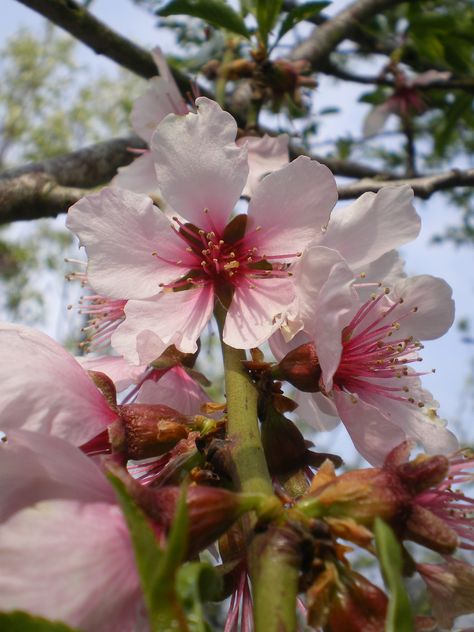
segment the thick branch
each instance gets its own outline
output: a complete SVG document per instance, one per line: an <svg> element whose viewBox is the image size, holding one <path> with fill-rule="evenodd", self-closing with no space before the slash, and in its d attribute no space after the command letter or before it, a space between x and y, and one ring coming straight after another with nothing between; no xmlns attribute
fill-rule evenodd
<svg viewBox="0 0 474 632"><path fill-rule="evenodd" d="M58 26L67 31L77 39L97 53L105 56L136 74L145 78L149 78L158 74L156 66L150 53L111 29L74 0L17 0L42 15ZM179 71L172 69L175 80L183 93L189 91L190 84L188 79Z"/></svg>
<svg viewBox="0 0 474 632"><path fill-rule="evenodd" d="M94 187L107 182L115 175L118 167L129 164L136 157L129 149L146 149L146 144L136 135L129 136L98 143L79 150L36 163L30 163L20 167L7 170L0 173L0 186L4 185L4 181L26 174L45 174L58 185L86 188Z"/></svg>
<svg viewBox="0 0 474 632"><path fill-rule="evenodd" d="M474 187L474 169L462 170L453 169L447 172L414 178L407 178L389 181L370 179L363 179L358 182L338 188L339 195L339 199L353 199L368 191L378 192L382 187L405 184L411 186L416 196L423 199L428 199L433 193L457 187Z"/></svg>
<svg viewBox="0 0 474 632"><path fill-rule="evenodd" d="M356 0L345 9L332 18L321 25L316 27L308 38L293 50L291 57L295 60L304 59L310 61L314 69L319 69L328 60L329 56L343 40L351 36L365 22L375 15L401 3L406 0Z"/></svg>
<svg viewBox="0 0 474 632"><path fill-rule="evenodd" d="M58 185L51 177L43 173L29 173L10 179L0 180L0 225L20 220L29 220L56 216L67 211L69 207L90 191L82 189Z"/></svg>

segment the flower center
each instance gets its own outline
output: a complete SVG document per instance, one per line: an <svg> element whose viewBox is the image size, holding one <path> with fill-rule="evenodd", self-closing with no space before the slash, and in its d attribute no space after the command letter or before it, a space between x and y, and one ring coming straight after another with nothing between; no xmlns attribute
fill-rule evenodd
<svg viewBox="0 0 474 632"><path fill-rule="evenodd" d="M418 350L423 348L422 344L411 336L403 338L397 336L402 320L419 309L415 307L407 311L403 306L402 298L383 309L383 300L387 301L388 288L379 295L372 295L370 299L362 305L342 334L342 349L341 361L334 377L334 385L340 389L344 388L351 392L371 392L376 395L382 395L391 399L416 404L421 408L425 405L410 395L410 380L426 374L410 370L409 364L423 360L418 355ZM396 314L397 320L392 320ZM398 379L401 384L395 384Z"/></svg>
<svg viewBox="0 0 474 632"><path fill-rule="evenodd" d="M153 255L163 260L188 269L187 273L175 281L161 286L166 289L176 290L187 289L193 286L201 286L209 284L236 286L244 281L249 281L252 288L252 279L278 278L292 276L287 259L302 255L299 253L286 253L279 255L267 255L258 244L261 227L257 226L253 231L245 232L247 216L239 215L233 219L221 233L215 229L207 231L173 217L174 224L173 229L178 237L182 240L186 255L180 260L170 262L154 251ZM207 208L203 211L207 215Z"/></svg>

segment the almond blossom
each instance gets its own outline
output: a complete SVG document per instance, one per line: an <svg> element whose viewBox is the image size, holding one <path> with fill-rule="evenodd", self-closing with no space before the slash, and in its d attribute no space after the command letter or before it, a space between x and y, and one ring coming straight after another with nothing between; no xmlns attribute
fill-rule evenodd
<svg viewBox="0 0 474 632"><path fill-rule="evenodd" d="M451 288L442 280L426 275L398 280L392 288L380 289L367 298L359 293L351 270L337 252L320 246L311 246L303 256L298 273L308 287L306 294L307 303L300 306L304 329L291 342L292 350L305 342L314 346L318 363L311 394L299 395L300 413L309 422L322 429L333 428L340 416L360 454L373 464L381 463L389 450L408 437L416 439L429 453L449 453L457 448L457 440L436 415L437 404L429 392L423 389L419 378L425 374L412 368L419 360L420 341L438 338L451 326L454 316L454 304L451 298ZM286 348L279 333L272 343L273 352L281 358Z"/></svg>
<svg viewBox="0 0 474 632"><path fill-rule="evenodd" d="M153 206L150 198L116 188L110 188L82 199L70 209L67 224L86 248L89 260L87 273L90 284L101 295L126 299L126 319L112 335L112 346L133 364L148 364L172 344L185 353L196 352L198 337L211 317L217 297L227 309L223 340L235 348L249 348L261 344L274 332L294 297L291 267L328 219L337 196L334 178L326 167L303 156L264 178L250 202L248 214L230 218L248 178L247 148L235 145L236 123L232 117L209 99L200 98L196 100L197 114L165 117L153 136L152 145L161 193L168 207L175 209L171 219Z"/></svg>
<svg viewBox="0 0 474 632"><path fill-rule="evenodd" d="M149 78L147 91L134 102L131 114L131 123L133 129L148 145L157 126L164 117L171 113L184 116L188 110L160 47L155 47L151 52L159 72L159 76ZM149 150L145 150L129 166L118 168L118 173L112 181L113 185L141 193L150 194L159 194L157 180L155 172L153 156Z"/></svg>
<svg viewBox="0 0 474 632"><path fill-rule="evenodd" d="M144 608L131 540L124 517L118 506L111 486L95 464L78 450L62 439L33 432L9 431L7 437L0 445L0 473L4 484L0 498L0 610L5 611L22 610L66 623L87 632L133 632L144 622Z"/></svg>

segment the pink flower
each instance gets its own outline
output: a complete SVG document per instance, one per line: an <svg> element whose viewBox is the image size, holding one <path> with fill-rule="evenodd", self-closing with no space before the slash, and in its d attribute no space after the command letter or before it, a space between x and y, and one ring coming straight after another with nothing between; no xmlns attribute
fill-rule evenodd
<svg viewBox="0 0 474 632"><path fill-rule="evenodd" d="M426 110L426 103L417 87L425 86L435 83L442 83L448 80L451 76L451 72L441 72L434 70L427 71L413 78L408 78L405 73L397 69L394 73L395 77L395 87L393 93L381 104L373 108L369 113L364 121L363 132L364 137L375 135L383 129L389 117L393 114L397 115L402 118L423 114Z"/></svg>
<svg viewBox="0 0 474 632"><path fill-rule="evenodd" d="M424 374L412 369L411 364L419 362L418 351L422 346L419 341L439 337L451 326L454 316L454 304L451 298L451 288L442 280L427 275L398 280L391 291L382 290L367 299L357 291L352 272L344 261L335 251L316 246L308 249L301 261L300 274L307 284L307 303L300 305L304 331L291 341L291 349L308 341L314 344L319 367L313 394L298 397L305 400L302 410L305 419L320 429L328 429L334 426L339 415L345 425L358 451L371 463L381 463L388 452L407 437L417 439L429 453L449 453L457 448L457 441L435 414L437 405L428 391L422 389L419 377ZM284 354L281 338L273 341L272 348L279 358Z"/></svg>
<svg viewBox="0 0 474 632"><path fill-rule="evenodd" d="M60 437L78 446L88 441L100 433L117 419L117 413L111 409L104 397L77 361L57 343L43 333L24 326L0 323L0 380L2 387L0 394L0 407L2 411L0 430L7 431L21 428Z"/></svg>
<svg viewBox="0 0 474 632"><path fill-rule="evenodd" d="M0 473L4 483L0 500L0 607L2 611L25 610L33 614L64 622L87 632L132 632L144 615L144 607L130 538L124 518L115 500L114 492L95 464L74 447L58 438L25 431L12 431L0 446Z"/></svg>
<svg viewBox="0 0 474 632"><path fill-rule="evenodd" d="M250 203L248 215L239 216L229 223L229 218L247 180L248 170L246 150L235 145L236 122L213 101L201 97L196 101L198 112L184 117L169 116L160 125L151 140L162 197L176 213L171 220L154 206L149 198L118 189L104 189L101 193L83 198L71 208L67 223L86 247L89 259L88 278L97 293L107 296L127 299L126 319L112 336L112 345L129 361L136 364L150 363L172 344L185 353L195 353L197 339L211 316L217 297L228 309L224 332L224 341L233 347L248 348L261 344L273 333L295 296L290 267L327 219L337 197L335 181L327 168L303 156L264 178Z"/></svg>
<svg viewBox="0 0 474 632"><path fill-rule="evenodd" d="M152 50L152 55L159 71L159 76L152 77L148 82L148 90L136 100L132 108L131 121L133 130L144 140L149 144L154 131L163 118L172 113L179 115L184 115L189 111L181 95L161 49L157 47ZM118 168L118 174L112 181L112 185L128 189L140 193L151 194L159 194L158 185L154 165L153 157L150 151L144 151L130 166Z"/></svg>

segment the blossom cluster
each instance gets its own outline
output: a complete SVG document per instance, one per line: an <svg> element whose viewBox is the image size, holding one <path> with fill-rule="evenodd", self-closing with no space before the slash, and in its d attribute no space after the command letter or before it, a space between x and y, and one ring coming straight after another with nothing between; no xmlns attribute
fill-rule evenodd
<svg viewBox="0 0 474 632"><path fill-rule="evenodd" d="M214 101L201 96L189 105L183 99L159 50L153 51L160 73L133 107L132 124L150 148L120 171L109 187L81 199L69 209L67 224L87 253L87 268L73 274L92 292L83 298L81 309L89 318L90 349L106 354L74 358L46 335L22 326L0 324L1 423L0 470L5 482L0 500L0 610L22 610L68 623L87 632L147 629L145 605L127 524L106 472L117 474L148 519L161 547L173 522L181 482L186 479L190 529L188 557L210 546L248 510L260 511L263 499L227 490L236 481L227 460L226 407L210 400L205 376L193 368L214 313L223 312L222 343L234 349L252 350L253 360L246 365L258 391L263 442L279 502L279 520L298 520L310 533L315 561L304 573L309 623L329 630L370 601L374 630L382 629L388 601L384 593L351 569L338 538L372 549L374 519L383 518L394 530L400 542L410 539L445 556L444 565L418 563L417 569L433 593L450 594L450 586L462 591L449 614L434 605L434 615L443 626L473 608L474 572L468 564L452 557L458 548L474 548L473 501L451 486L469 481L473 458L459 451L458 440L436 413L438 404L422 384L423 371L418 369L423 341L442 337L454 320L454 305L448 283L426 274L408 277L397 249L418 236L420 225L409 186L390 186L336 210L337 186L329 168L305 156L288 161L288 136L240 136L234 118ZM284 414L290 411L319 431L333 429L341 419L358 451L373 467L337 475L331 462L310 451L299 430ZM249 589L246 563L231 556L234 585L227 631L248 618ZM296 453L287 471L303 466L306 492L291 496L279 475L286 465L271 452ZM257 348L267 342L275 360L267 363ZM424 453L409 462L409 452L416 444ZM284 396L280 388L284 380L297 389Z"/></svg>

